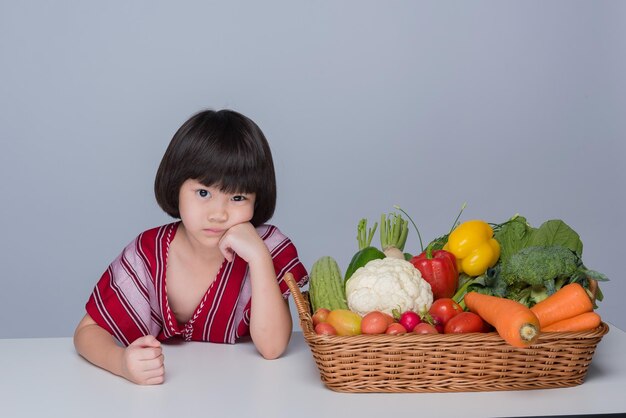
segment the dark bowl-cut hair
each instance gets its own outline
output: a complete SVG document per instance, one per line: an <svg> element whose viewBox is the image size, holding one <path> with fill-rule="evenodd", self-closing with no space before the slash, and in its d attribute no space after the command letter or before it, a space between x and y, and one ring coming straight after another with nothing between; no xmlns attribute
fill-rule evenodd
<svg viewBox="0 0 626 418"><path fill-rule="evenodd" d="M205 110L194 115L185 122L174 135L162 159L156 175L154 188L157 202L166 213L175 218L180 218L179 205L179 194L182 184L189 179L198 181L206 186L216 186L226 193L256 193L254 213L251 222L255 227L267 222L274 214L276 202L276 182L273 161L269 145L262 131L252 120L241 114L231 110Z"/></svg>

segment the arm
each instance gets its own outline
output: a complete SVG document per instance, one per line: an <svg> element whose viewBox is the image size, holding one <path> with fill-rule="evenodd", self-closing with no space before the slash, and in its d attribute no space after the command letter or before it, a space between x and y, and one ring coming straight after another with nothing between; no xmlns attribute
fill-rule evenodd
<svg viewBox="0 0 626 418"><path fill-rule="evenodd" d="M119 346L108 332L97 324L87 313L77 326L74 335L74 344L78 353L87 360L97 366L137 384L159 384L163 382L164 375L163 356L160 342L150 335L139 338L126 348Z"/></svg>
<svg viewBox="0 0 626 418"><path fill-rule="evenodd" d="M273 262L268 249L251 224L246 223L233 226L220 242L220 249L226 258L230 261L234 252L248 262L250 271L252 300L250 318L250 335L257 349L265 359L277 359L284 351L288 345L292 330L292 321L288 303L283 299L281 291L276 279Z"/></svg>
<svg viewBox="0 0 626 418"><path fill-rule="evenodd" d="M252 300L250 318L250 335L257 348L266 359L274 359L279 357L284 351L288 345L292 330L292 321L288 303L283 298L277 282L272 261L268 251L267 262L263 260L254 265L250 263L250 269L252 293Z"/></svg>

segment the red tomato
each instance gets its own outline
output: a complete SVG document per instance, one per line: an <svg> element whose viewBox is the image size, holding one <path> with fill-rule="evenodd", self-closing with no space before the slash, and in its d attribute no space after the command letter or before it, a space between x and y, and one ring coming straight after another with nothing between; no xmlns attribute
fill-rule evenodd
<svg viewBox="0 0 626 418"><path fill-rule="evenodd" d="M325 308L320 308L313 314L312 319L313 324L314 328L317 324L321 323L326 322L328 315L330 312L330 310Z"/></svg>
<svg viewBox="0 0 626 418"><path fill-rule="evenodd" d="M436 327L430 324L425 322L421 322L415 326L412 332L416 334L427 334L431 333L433 334L437 334L439 333Z"/></svg>
<svg viewBox="0 0 626 418"><path fill-rule="evenodd" d="M483 332L493 332L495 331L495 327L494 327L490 324L487 322L483 320L484 325L482 333Z"/></svg>
<svg viewBox="0 0 626 418"><path fill-rule="evenodd" d="M331 325L327 323L323 322L321 322L315 326L315 331L317 334L324 335L337 335L335 328Z"/></svg>
<svg viewBox="0 0 626 418"><path fill-rule="evenodd" d="M377 311L373 311L368 313L362 318L361 325L361 332L364 334L383 334L386 330L389 325L387 315L381 312Z"/></svg>
<svg viewBox="0 0 626 418"><path fill-rule="evenodd" d="M444 327L448 321L459 313L463 312L463 308L451 298L441 298L434 301L429 310L430 315L437 318Z"/></svg>
<svg viewBox="0 0 626 418"><path fill-rule="evenodd" d="M385 333L387 334L394 335L403 334L407 333L407 331L405 327L399 323L394 322L388 326Z"/></svg>
<svg viewBox="0 0 626 418"><path fill-rule="evenodd" d="M461 312L450 319L445 326L444 333L460 333L483 332L484 328L484 322L481 317L476 314L472 312Z"/></svg>

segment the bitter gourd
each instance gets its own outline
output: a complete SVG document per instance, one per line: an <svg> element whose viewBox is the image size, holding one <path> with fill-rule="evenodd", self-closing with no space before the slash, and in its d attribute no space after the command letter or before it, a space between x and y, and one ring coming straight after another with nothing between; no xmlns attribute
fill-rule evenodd
<svg viewBox="0 0 626 418"><path fill-rule="evenodd" d="M344 289L342 275L336 260L329 256L323 256L314 262L310 273L309 282L309 296L313 313L320 308L325 308L330 310L341 309L348 309Z"/></svg>

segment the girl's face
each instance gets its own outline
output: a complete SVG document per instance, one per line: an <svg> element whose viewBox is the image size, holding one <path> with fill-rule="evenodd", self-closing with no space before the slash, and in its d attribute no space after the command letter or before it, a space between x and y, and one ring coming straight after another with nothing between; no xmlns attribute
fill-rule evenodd
<svg viewBox="0 0 626 418"><path fill-rule="evenodd" d="M182 185L179 192L179 210L181 219L188 235L199 243L208 246L216 246L221 238L228 229L237 224L248 222L253 218L255 199L255 193L224 193L218 187L212 186L208 187L193 179L188 179Z"/></svg>

